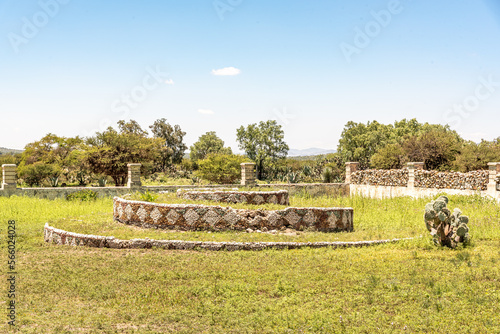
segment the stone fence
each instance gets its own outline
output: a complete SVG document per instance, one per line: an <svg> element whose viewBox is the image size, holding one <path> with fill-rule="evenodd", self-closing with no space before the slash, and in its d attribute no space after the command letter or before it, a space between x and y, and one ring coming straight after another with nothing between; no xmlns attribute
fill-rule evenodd
<svg viewBox="0 0 500 334"><path fill-rule="evenodd" d="M200 188L196 185L149 186L142 185L140 178L140 164L128 164L128 175L127 186L123 187L57 187L17 188L17 180L16 165L4 164L2 167L3 176L2 183L0 190L0 196L26 196L51 199L58 198L66 198L70 194L84 190L91 190L96 193L98 197L108 197L121 196L135 191L142 192L174 192L181 188L186 190ZM240 184L228 185L207 185L203 187L214 189L221 188L234 187L238 188L243 187L271 188L287 190L289 194L293 194L304 191L312 195L345 196L349 196L349 188L347 184L334 183L326 184L285 184L257 185L255 182L255 164L249 163L244 163L241 165L242 171L242 178Z"/></svg>
<svg viewBox="0 0 500 334"><path fill-rule="evenodd" d="M409 163L405 169L399 170L358 170L359 163L349 161L346 165L346 180L349 180L349 186L350 194L361 194L366 196L378 198L402 196L422 197L429 196L433 196L441 192L445 192L449 194L457 194L468 195L479 194L482 196L490 196L500 201L499 181L500 175L500 162L493 162L488 164L489 170L472 171L467 173L429 171L423 170L425 164L416 162Z"/></svg>
<svg viewBox="0 0 500 334"><path fill-rule="evenodd" d="M289 200L288 191L283 190L275 191L237 191L233 190L229 191L211 190L195 191L191 191L184 189L180 189L176 192L178 197L188 200L213 201L227 203L243 203L260 205L258 204L274 204L289 205Z"/></svg>
<svg viewBox="0 0 500 334"><path fill-rule="evenodd" d="M44 231L44 242L60 245L93 247L102 248L127 249L147 249L154 248L174 250L195 250L218 251L241 251L245 250L256 251L268 249L290 249L313 248L341 248L362 247L371 246L408 240L413 238L385 240L357 241L358 242L218 242L196 241L170 240L139 239L123 240L112 237L108 237L96 235L88 235L64 231L45 224Z"/></svg>
<svg viewBox="0 0 500 334"><path fill-rule="evenodd" d="M328 232L353 230L353 208L299 208L291 207L281 210L257 210L235 209L228 207L194 204L164 204L127 200L116 196L113 200L113 219L125 224L134 225L144 228L155 228L185 230L211 230L215 231L230 230L262 229L275 230L286 228L301 230L307 229Z"/></svg>

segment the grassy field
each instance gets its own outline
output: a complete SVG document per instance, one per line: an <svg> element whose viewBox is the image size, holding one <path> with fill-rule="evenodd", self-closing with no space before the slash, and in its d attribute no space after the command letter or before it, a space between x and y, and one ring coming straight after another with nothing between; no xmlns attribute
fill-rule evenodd
<svg viewBox="0 0 500 334"><path fill-rule="evenodd" d="M11 332L30 333L389 333L500 333L500 210L499 205L477 197L450 197L450 208L458 207L471 218L470 227L473 240L470 246L456 250L443 249L433 246L422 221L423 207L427 201L404 198L389 200L373 200L360 197L338 198L295 196L291 198L292 206L349 206L354 208L355 232L335 234L309 232L290 235L253 234L229 232L219 233L143 231L111 221L112 199L102 199L92 202L53 201L21 197L0 198L2 278L6 290L7 254L7 221L15 218L17 229L17 327ZM417 236L413 241L361 249L307 249L286 251L230 252L95 249L48 245L43 242L43 226L46 221L58 228L81 232L128 238L148 237L159 239L264 241L281 240L291 241L364 240ZM8 332L6 313L7 296L5 292L1 301L4 314L0 332Z"/></svg>

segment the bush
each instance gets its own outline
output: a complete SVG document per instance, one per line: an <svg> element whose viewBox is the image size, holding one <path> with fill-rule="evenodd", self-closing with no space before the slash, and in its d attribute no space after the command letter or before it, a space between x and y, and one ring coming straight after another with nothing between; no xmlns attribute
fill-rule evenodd
<svg viewBox="0 0 500 334"><path fill-rule="evenodd" d="M225 184L232 184L241 178L241 163L245 162L246 158L240 155L228 154L209 154L206 159L199 161L199 169L196 173L196 176L214 183Z"/></svg>
<svg viewBox="0 0 500 334"><path fill-rule="evenodd" d="M97 198L97 193L89 189L87 190L83 190L69 194L67 195L66 199L69 201L95 201Z"/></svg>
<svg viewBox="0 0 500 334"><path fill-rule="evenodd" d="M40 186L45 179L49 178L53 179L52 184L58 185L55 181L61 173L60 167L54 164L46 164L42 162L39 162L21 167L19 172L19 176L23 178L27 185L31 187L34 186Z"/></svg>
<svg viewBox="0 0 500 334"><path fill-rule="evenodd" d="M333 181L333 174L331 168L327 167L323 170L322 177L323 183L332 183Z"/></svg>
<svg viewBox="0 0 500 334"><path fill-rule="evenodd" d="M152 193L148 191L144 192L146 193L142 193L140 194L140 198L142 201L151 202L155 202L159 195L157 194Z"/></svg>

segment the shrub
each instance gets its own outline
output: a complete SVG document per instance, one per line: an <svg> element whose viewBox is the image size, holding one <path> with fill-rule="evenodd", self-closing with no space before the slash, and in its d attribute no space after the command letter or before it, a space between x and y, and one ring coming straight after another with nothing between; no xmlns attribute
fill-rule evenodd
<svg viewBox="0 0 500 334"><path fill-rule="evenodd" d="M323 183L332 183L333 181L333 174L331 168L327 167L323 170L322 177Z"/></svg>
<svg viewBox="0 0 500 334"><path fill-rule="evenodd" d="M213 153L208 155L206 159L199 161L199 169L196 173L196 176L214 183L225 184L232 184L241 178L241 163L245 162L246 158L240 155L228 154L215 154Z"/></svg>
<svg viewBox="0 0 500 334"><path fill-rule="evenodd" d="M69 201L93 201L97 199L97 193L89 189L87 190L83 190L69 194L67 195L66 199Z"/></svg>
<svg viewBox="0 0 500 334"><path fill-rule="evenodd" d="M60 167L54 164L46 164L42 162L36 162L36 163L24 166L20 168L19 172L19 176L23 178L27 185L31 187L34 186L40 186L45 179L49 178L53 178L52 185L57 185L57 182L54 182L59 176L62 173Z"/></svg>
<svg viewBox="0 0 500 334"><path fill-rule="evenodd" d="M142 193L140 194L140 198L142 201L151 202L155 202L159 195L157 194L152 193L148 191L144 192L146 193Z"/></svg>

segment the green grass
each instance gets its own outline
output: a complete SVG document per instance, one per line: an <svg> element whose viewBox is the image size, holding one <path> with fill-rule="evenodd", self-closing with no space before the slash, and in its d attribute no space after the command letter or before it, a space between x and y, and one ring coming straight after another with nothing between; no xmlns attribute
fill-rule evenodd
<svg viewBox="0 0 500 334"><path fill-rule="evenodd" d="M16 219L18 235L17 331L21 333L156 333L161 332L202 333L500 333L500 210L498 205L480 198L450 196L450 208L458 207L471 218L470 224L473 241L469 247L453 250L433 246L422 221L423 207L428 200L401 198L390 200L373 200L359 197L347 198L312 198L292 197L293 206L352 206L355 211L355 232L338 234L303 233L294 240L336 240L331 238L362 240L424 235L424 237L402 243L357 249L306 249L285 251L231 252L96 249L49 245L43 242L43 226L46 221L58 228L102 229L100 235L124 233L124 237L160 236L226 240L251 237L285 237L257 234L235 233L172 233L153 231L143 232L111 221L112 199L98 199L94 202L53 201L22 197L0 198L2 272L1 279L5 282L7 220ZM7 332L5 316L0 332ZM5 312L5 295L2 308Z"/></svg>

